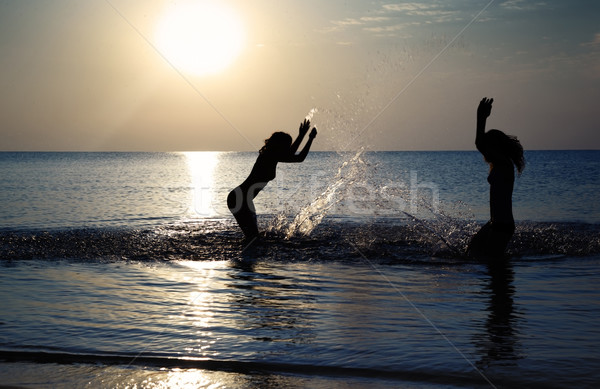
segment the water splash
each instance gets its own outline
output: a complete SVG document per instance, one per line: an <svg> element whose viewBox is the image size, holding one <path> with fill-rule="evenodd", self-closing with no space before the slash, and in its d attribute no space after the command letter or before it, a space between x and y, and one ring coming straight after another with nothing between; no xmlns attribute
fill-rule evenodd
<svg viewBox="0 0 600 389"><path fill-rule="evenodd" d="M454 234L449 234L443 223L427 224L397 219L373 219L349 221L332 218L322 220L319 225L319 233L314 233L309 236L296 236L290 240L282 239L280 234L266 236L255 250L249 251L240 241L239 233L231 221L218 220L167 225L148 230L91 228L47 231L29 230L0 230L0 264L10 265L9 261L35 259L75 259L81 261L131 260L139 261L190 260L203 261L257 259L346 261L366 257L370 260L380 260L398 263L417 261L431 262L431 257L453 259L463 258L464 248ZM589 257L594 260L600 259L600 224L544 222L522 222L518 224L507 250L512 257L528 260L548 259L558 257ZM453 232L469 239L479 226L473 224L471 232L459 228ZM440 242L439 233L461 252L453 251Z"/></svg>
<svg viewBox="0 0 600 389"><path fill-rule="evenodd" d="M412 228L420 237L422 243L428 246L438 244L445 247L455 254L462 252L476 228L472 224L472 217L465 216L465 204L447 204L441 209L435 196L431 200L426 193L420 193L416 177L411 176L410 184L402 182L391 190L383 183L371 182L370 178L377 166L371 164L364 148L361 148L351 157L344 160L331 182L322 193L295 215L291 224L285 213L278 214L270 224L269 231L283 233L286 238L309 236L328 214L340 205L344 215L355 215L366 226L364 236L372 235L368 221L379 217L390 218L400 218L408 221L407 228Z"/></svg>
<svg viewBox="0 0 600 389"><path fill-rule="evenodd" d="M315 113L318 113L318 109L316 108L312 108L308 113L305 118L305 119L310 121L312 120Z"/></svg>
<svg viewBox="0 0 600 389"><path fill-rule="evenodd" d="M361 165L365 165L362 156L365 148L360 148L352 158L343 162L338 171L331 184L313 201L308 205L301 209L287 229L285 234L287 239L295 235L308 236L319 224L333 206L340 202L344 197L339 194L340 190L354 183L361 175Z"/></svg>

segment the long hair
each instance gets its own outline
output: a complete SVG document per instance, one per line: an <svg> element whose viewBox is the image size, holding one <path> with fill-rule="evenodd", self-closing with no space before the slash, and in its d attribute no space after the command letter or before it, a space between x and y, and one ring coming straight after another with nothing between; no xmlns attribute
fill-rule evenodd
<svg viewBox="0 0 600 389"><path fill-rule="evenodd" d="M523 148L516 136L508 135L501 131L496 129L492 129L485 133L485 141L492 155L501 155L510 159L516 168L519 174L521 174L525 167L525 161ZM493 163L495 161L489 161Z"/></svg>
<svg viewBox="0 0 600 389"><path fill-rule="evenodd" d="M284 150L289 149L292 143L292 138L288 133L278 131L273 133L269 138L265 140L264 146L260 149L259 154L262 154L266 152L276 152Z"/></svg>

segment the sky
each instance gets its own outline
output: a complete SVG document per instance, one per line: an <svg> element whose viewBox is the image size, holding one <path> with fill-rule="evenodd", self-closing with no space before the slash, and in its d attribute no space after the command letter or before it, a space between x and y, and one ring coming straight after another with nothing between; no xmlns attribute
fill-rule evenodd
<svg viewBox="0 0 600 389"><path fill-rule="evenodd" d="M370 150L474 150L475 111L482 96L495 98L488 126L518 136L525 149L600 149L600 121L598 111L600 96L600 2L593 0L455 0L451 1L283 0L219 0L219 10L191 6L188 1L128 0L0 0L0 151L252 151L260 148L265 138L278 129L296 135L299 124L310 113L319 133L312 150L350 151L364 147ZM193 39L171 34L176 25L185 25L182 15L169 24L167 15L176 15L175 10L182 11L205 28L187 33ZM229 50L226 62L209 71L195 69L191 58L218 57L216 50ZM175 46L184 51L183 57L176 57Z"/></svg>

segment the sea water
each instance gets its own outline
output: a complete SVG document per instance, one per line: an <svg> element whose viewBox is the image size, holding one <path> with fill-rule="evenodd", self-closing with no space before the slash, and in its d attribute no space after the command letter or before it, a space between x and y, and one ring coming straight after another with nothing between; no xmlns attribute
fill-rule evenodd
<svg viewBox="0 0 600 389"><path fill-rule="evenodd" d="M257 153L0 153L0 384L28 387L537 387L596 387L600 381L600 329L600 290L600 151L528 151L526 171L515 182L513 205L517 228L508 249L510 261L496 264L477 263L463 256L468 239L489 218L487 166L477 152L356 152L311 152L303 164L279 164L277 177L255 198L263 240L248 248L241 243L241 233L225 204L226 193L247 177Z"/></svg>

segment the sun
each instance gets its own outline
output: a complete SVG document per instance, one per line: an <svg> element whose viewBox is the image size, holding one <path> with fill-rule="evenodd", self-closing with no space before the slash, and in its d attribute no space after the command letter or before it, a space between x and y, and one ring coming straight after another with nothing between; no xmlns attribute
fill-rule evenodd
<svg viewBox="0 0 600 389"><path fill-rule="evenodd" d="M215 74L224 70L238 57L242 50L245 36L243 26L235 11L218 1L199 0L178 2L167 9L156 28L155 41L157 48L172 65L180 71L200 76Z"/></svg>

